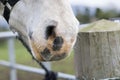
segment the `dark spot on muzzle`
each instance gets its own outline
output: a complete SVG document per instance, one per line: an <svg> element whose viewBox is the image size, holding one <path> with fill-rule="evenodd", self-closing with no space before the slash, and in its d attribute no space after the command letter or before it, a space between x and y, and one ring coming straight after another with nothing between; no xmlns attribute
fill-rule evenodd
<svg viewBox="0 0 120 80"><path fill-rule="evenodd" d="M47 39L51 36L55 37L56 36L55 31L55 26L53 25L51 25L47 27L46 30L46 39Z"/></svg>
<svg viewBox="0 0 120 80"><path fill-rule="evenodd" d="M32 39L32 36L33 32L31 31L29 31L29 35L28 33L30 39Z"/></svg>
<svg viewBox="0 0 120 80"><path fill-rule="evenodd" d="M53 50L56 51L60 50L62 48L63 42L64 42L62 37L56 37L53 42Z"/></svg>
<svg viewBox="0 0 120 80"><path fill-rule="evenodd" d="M47 48L46 48L42 51L44 52L41 52L42 57L47 61L48 60L50 60L52 55L51 54L49 49Z"/></svg>

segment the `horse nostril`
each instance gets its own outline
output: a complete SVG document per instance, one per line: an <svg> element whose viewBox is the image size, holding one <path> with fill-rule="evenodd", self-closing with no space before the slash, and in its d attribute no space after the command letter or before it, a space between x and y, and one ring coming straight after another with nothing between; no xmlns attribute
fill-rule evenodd
<svg viewBox="0 0 120 80"><path fill-rule="evenodd" d="M62 37L56 37L53 42L53 50L56 51L61 49L63 42L64 42Z"/></svg>
<svg viewBox="0 0 120 80"><path fill-rule="evenodd" d="M46 30L46 39L47 39L51 36L55 36L55 32L54 29L55 31L55 26L53 25L51 25L47 27Z"/></svg>

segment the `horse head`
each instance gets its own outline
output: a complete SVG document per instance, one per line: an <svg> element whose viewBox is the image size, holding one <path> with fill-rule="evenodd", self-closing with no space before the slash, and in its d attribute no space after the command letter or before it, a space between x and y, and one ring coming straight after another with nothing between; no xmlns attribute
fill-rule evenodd
<svg viewBox="0 0 120 80"><path fill-rule="evenodd" d="M26 47L35 59L39 61L55 61L60 60L68 56L76 40L76 38L78 31L78 27L79 23L75 17L72 11L72 9L70 5L69 0L20 0L20 1L16 3L14 7L12 8L9 21L10 27L13 32L17 32L21 41Z"/></svg>

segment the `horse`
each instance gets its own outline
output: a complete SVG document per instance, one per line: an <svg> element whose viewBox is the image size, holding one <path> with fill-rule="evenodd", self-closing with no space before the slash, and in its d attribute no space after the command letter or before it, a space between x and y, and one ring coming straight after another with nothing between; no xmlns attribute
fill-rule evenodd
<svg viewBox="0 0 120 80"><path fill-rule="evenodd" d="M18 0L12 7L9 2L6 2L4 5L2 1L0 3L0 10L6 6L6 4L9 4L9 5L10 11L9 16L7 16L8 20L8 23L10 27L11 31L13 31L13 33L18 33L18 38L23 44L30 53L34 59L40 62L43 61L57 61L63 59L69 55L76 41L78 31L78 27L79 23L74 14L71 7L70 2L69 0ZM0 15L1 14L5 13L5 11L0 11Z"/></svg>

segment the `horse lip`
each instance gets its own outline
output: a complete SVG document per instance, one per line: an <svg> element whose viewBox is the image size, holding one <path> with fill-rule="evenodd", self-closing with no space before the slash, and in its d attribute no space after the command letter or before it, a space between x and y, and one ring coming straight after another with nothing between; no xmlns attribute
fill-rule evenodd
<svg viewBox="0 0 120 80"><path fill-rule="evenodd" d="M43 51L43 52L40 53L44 60L45 59L47 61L51 59L51 54L49 49L47 48L46 47Z"/></svg>
<svg viewBox="0 0 120 80"><path fill-rule="evenodd" d="M60 54L52 56L51 61L57 61L63 59L67 56L67 53L64 53Z"/></svg>
<svg viewBox="0 0 120 80"><path fill-rule="evenodd" d="M57 61L63 59L67 56L67 53L58 54L52 55L46 47L42 53L41 51L41 55L44 61Z"/></svg>

